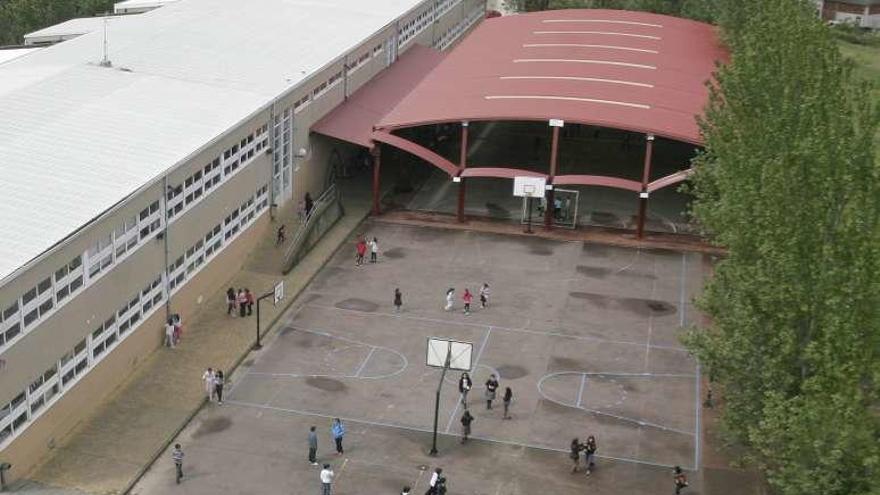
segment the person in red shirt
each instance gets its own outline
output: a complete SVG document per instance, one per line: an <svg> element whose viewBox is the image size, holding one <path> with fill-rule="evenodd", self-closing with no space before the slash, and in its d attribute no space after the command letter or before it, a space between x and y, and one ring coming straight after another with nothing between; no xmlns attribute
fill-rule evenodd
<svg viewBox="0 0 880 495"><path fill-rule="evenodd" d="M356 246L357 255L356 260L356 265L360 267L363 263L367 248L366 241L362 238L360 238Z"/></svg>
<svg viewBox="0 0 880 495"><path fill-rule="evenodd" d="M469 316L470 312L470 305L473 299L473 294L468 290L470 289L465 288L463 296L464 306L464 314Z"/></svg>
<svg viewBox="0 0 880 495"><path fill-rule="evenodd" d="M253 307L255 301L253 293L251 293L249 289L245 287L245 296L247 307L247 314L248 316L252 315Z"/></svg>

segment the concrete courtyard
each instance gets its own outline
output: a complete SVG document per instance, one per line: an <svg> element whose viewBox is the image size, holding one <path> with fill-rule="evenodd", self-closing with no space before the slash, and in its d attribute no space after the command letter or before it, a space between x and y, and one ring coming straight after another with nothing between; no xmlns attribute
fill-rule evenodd
<svg viewBox="0 0 880 495"><path fill-rule="evenodd" d="M698 318L691 304L704 279L702 255L662 250L617 248L583 243L367 222L362 231L380 239L380 263L355 267L353 243L344 244L295 302L263 349L253 354L231 378L224 405L208 404L178 436L186 454L184 482L175 487L170 451L163 454L131 492L136 494L319 493L318 470L306 461L308 426L318 426L320 462L331 462L337 474L334 494L397 494L405 484L424 494L431 469L440 465L448 475L450 494L614 493L639 494L672 493L671 467L678 464L691 471L691 493L701 493L700 375L698 365L676 340L680 328ZM433 335L473 343L473 389L468 403L474 416L472 443L459 444L461 402L456 386L458 372L448 374L442 390L439 417L439 456L429 456L435 394L442 371L425 366L426 340ZM573 437L583 438L596 435L601 459L592 477L571 474L566 448ZM483 384L491 372L513 390L512 420L503 420L500 406L486 410ZM464 316L460 296L466 286L475 293L484 281L493 288L489 307ZM345 455L334 455L328 428L333 417L341 417L348 428ZM391 304L394 287L403 290L403 312L395 315ZM445 290L457 288L455 311L443 311Z"/></svg>

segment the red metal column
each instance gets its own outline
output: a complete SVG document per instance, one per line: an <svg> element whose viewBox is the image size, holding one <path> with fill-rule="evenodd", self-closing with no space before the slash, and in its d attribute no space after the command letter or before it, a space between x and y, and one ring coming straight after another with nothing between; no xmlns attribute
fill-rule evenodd
<svg viewBox="0 0 880 495"><path fill-rule="evenodd" d="M372 215L378 215L381 213L380 208L380 173L381 157L380 146L378 143L373 145L370 151L373 157L373 175L372 198Z"/></svg>
<svg viewBox="0 0 880 495"><path fill-rule="evenodd" d="M466 186L465 185L465 178L460 176L466 167L466 163L468 142L468 134L469 122L465 121L462 121L461 141L459 167L459 181L457 211L457 221L461 223L465 222L464 211Z"/></svg>
<svg viewBox="0 0 880 495"><path fill-rule="evenodd" d="M637 238L643 238L647 209L648 195L647 186L649 182L651 169L654 137L653 133L646 135L646 148L642 180L642 190L640 194L640 198L637 229Z"/></svg>
<svg viewBox="0 0 880 495"><path fill-rule="evenodd" d="M559 130L559 126L553 126L552 129L551 154L550 159L550 171L548 180L551 185L556 174L557 162L558 148ZM545 228L551 228L554 214L554 192L552 189L548 191L545 191L546 203L544 224Z"/></svg>

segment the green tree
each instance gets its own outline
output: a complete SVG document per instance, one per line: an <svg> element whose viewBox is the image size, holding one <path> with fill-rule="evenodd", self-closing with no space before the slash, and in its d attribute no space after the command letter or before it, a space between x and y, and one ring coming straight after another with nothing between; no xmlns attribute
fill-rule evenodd
<svg viewBox="0 0 880 495"><path fill-rule="evenodd" d="M719 70L702 125L706 146L695 165L693 213L716 243L728 247L729 255L721 261L698 303L713 322L708 329L691 331L684 340L722 388L725 396L724 425L735 439L752 448L751 459L762 468L772 486L781 494L857 495L870 493L880 482L880 425L876 409L880 363L880 175L873 138L878 127L878 111L870 103L868 87L856 81L825 26L817 20L812 6L798 0L765 0L719 11L719 19L733 48L732 62Z"/></svg>
<svg viewBox="0 0 880 495"><path fill-rule="evenodd" d="M75 17L91 16L106 12L112 12L114 0L6 0L0 2L0 45L13 45L22 43L24 35L29 32L53 25Z"/></svg>

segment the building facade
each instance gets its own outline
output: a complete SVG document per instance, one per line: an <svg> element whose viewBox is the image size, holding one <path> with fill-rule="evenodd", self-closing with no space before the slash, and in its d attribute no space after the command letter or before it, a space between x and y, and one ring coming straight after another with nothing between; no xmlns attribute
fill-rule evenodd
<svg viewBox="0 0 880 495"><path fill-rule="evenodd" d="M268 232L270 208L324 187L329 148L309 135L311 126L416 43L441 49L449 48L483 18L484 0L425 0L411 2L413 6L378 30L252 112L245 119L199 147L178 163L162 164L165 171L118 200L115 204L0 280L0 462L12 463L11 478L21 477L99 405L162 341L164 323L170 314L190 315L235 273L255 243ZM170 17L186 0L155 11Z"/></svg>
<svg viewBox="0 0 880 495"><path fill-rule="evenodd" d="M818 6L822 19L829 22L848 23L853 24L860 27L874 29L880 29L880 0L817 0Z"/></svg>

